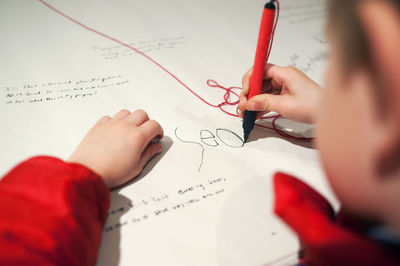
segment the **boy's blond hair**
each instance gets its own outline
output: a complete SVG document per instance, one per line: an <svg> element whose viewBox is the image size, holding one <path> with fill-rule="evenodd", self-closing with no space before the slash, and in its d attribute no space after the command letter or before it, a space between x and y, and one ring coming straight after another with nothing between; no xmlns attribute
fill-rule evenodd
<svg viewBox="0 0 400 266"><path fill-rule="evenodd" d="M369 51L369 46L364 32L361 25L356 9L358 3L364 1L375 1L373 0L328 0L328 33L339 36L339 42L341 46L344 65L342 66L345 72L347 72L362 64L372 68L371 57ZM391 3L400 10L400 0L375 0L378 1L387 1Z"/></svg>

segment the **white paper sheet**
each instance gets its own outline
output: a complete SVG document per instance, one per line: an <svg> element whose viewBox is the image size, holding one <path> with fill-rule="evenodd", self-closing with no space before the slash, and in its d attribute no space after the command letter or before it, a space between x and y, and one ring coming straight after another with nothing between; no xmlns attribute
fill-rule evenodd
<svg viewBox="0 0 400 266"><path fill-rule="evenodd" d="M297 175L319 189L325 195L333 199L325 181L318 159L318 153L306 143L284 139L272 131L256 128L252 134L253 140L243 146L240 139L242 135L241 121L205 104L158 66L141 55L121 45L79 26L37 1L20 1L6 0L0 4L1 59L0 92L0 144L1 148L0 173L4 174L15 164L33 155L44 154L67 158L97 119L106 114L111 115L123 108L131 110L145 109L152 118L160 122L165 130L164 151L148 164L139 178L112 192L112 204L104 230L98 265L259 265L282 262L298 250L296 237L273 215L273 195L271 179L274 172L283 171ZM263 1L233 1L223 0L185 1L181 0L159 1L120 0L114 1L53 1L50 4L85 25L135 47L159 63L207 101L217 105L223 101L224 90L207 86L207 79L213 79L223 86L240 86L243 73L252 65ZM324 35L324 1L306 0L282 0L280 17L269 62L281 65L294 64L318 82L322 83L327 51ZM312 127L283 120L278 122L281 128L293 129L295 134L311 136Z"/></svg>

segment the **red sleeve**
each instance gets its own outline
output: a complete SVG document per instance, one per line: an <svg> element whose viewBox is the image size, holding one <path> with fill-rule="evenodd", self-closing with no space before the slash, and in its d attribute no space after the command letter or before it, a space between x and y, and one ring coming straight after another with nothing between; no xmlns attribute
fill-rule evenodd
<svg viewBox="0 0 400 266"><path fill-rule="evenodd" d="M53 157L35 157L20 164L10 171L0 182L0 265L92 265L96 263L102 230L110 203L110 193L102 179L95 173L82 165L67 163Z"/></svg>
<svg viewBox="0 0 400 266"><path fill-rule="evenodd" d="M326 266L349 265L400 265L400 257L397 251L387 247L365 235L342 224L335 217L334 210L326 199L318 192L311 187L295 177L281 173L274 174L275 202L275 213L297 233L303 248L301 253L302 257L301 262L307 265L322 265Z"/></svg>

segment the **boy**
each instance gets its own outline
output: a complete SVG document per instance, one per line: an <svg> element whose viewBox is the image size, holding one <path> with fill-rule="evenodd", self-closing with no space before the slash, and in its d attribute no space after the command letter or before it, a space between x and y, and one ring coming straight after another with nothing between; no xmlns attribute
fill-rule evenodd
<svg viewBox="0 0 400 266"><path fill-rule="evenodd" d="M266 91L275 91L281 89L280 95L262 94L247 100L248 87L251 70L243 76L243 89L239 108L242 114L245 109L262 112L275 111L291 119L303 122L317 122L316 140L327 177L342 206L341 210L336 218L332 209L328 202L314 190L295 178L279 173L274 178L276 194L275 211L299 236L303 249L300 261L308 265L400 265L400 86L400 0L373 1L331 0L329 4L330 19L328 27L328 35L331 45L331 54L326 79L326 88L322 89L293 67L266 66Z"/></svg>

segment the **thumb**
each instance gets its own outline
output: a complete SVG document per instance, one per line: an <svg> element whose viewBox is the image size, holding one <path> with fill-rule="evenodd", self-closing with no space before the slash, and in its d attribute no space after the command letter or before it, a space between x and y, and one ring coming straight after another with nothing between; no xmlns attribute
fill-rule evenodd
<svg viewBox="0 0 400 266"><path fill-rule="evenodd" d="M246 109L250 111L261 111L266 112L273 111L282 114L286 112L288 99L287 99L286 95L261 94L253 97L249 100L248 101L246 105Z"/></svg>

